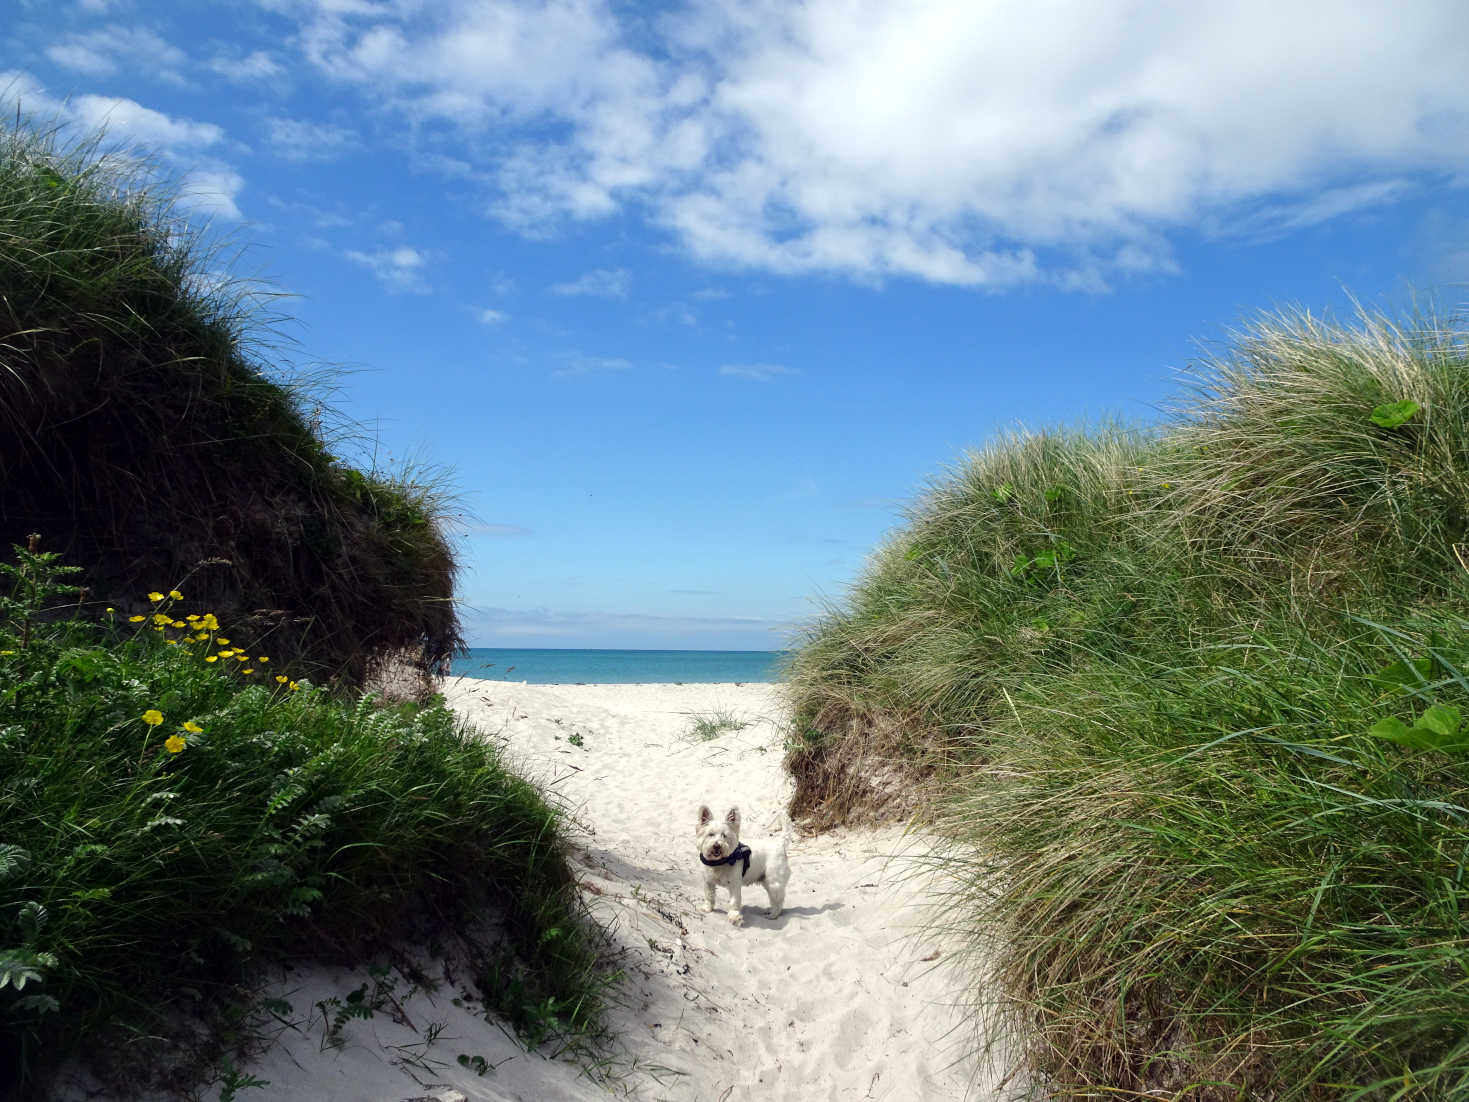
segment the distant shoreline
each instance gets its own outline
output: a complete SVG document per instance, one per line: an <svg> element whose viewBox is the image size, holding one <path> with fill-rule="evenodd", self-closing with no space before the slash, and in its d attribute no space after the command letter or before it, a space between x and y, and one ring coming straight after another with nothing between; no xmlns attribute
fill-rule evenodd
<svg viewBox="0 0 1469 1102"><path fill-rule="evenodd" d="M692 650L545 648L498 648L478 647L454 659L451 673L456 676L510 683L580 685L603 684L765 684L778 682L790 652L775 650Z"/></svg>

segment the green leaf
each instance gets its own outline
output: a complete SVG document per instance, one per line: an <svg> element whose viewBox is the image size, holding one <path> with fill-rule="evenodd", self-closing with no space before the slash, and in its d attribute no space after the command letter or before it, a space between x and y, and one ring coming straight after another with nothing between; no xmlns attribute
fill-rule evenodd
<svg viewBox="0 0 1469 1102"><path fill-rule="evenodd" d="M1455 718L1454 729L1446 732L1440 729L1448 724L1442 713L1435 715L1432 726L1423 726L1423 718L1411 728L1395 717L1388 717L1378 721L1368 732L1372 736L1395 742L1416 750L1434 751L1447 754L1459 754L1469 752L1469 734L1460 734L1457 730L1457 710L1443 706L1434 705L1446 708Z"/></svg>
<svg viewBox="0 0 1469 1102"><path fill-rule="evenodd" d="M1432 744L1425 741L1424 733L1409 727L1401 720L1395 717L1385 717L1377 722L1367 732L1374 737L1396 742L1415 749L1432 749Z"/></svg>
<svg viewBox="0 0 1469 1102"><path fill-rule="evenodd" d="M1428 708L1414 725L1415 729L1428 731L1447 739L1458 734L1462 720L1459 710L1449 705L1436 703Z"/></svg>
<svg viewBox="0 0 1469 1102"><path fill-rule="evenodd" d="M49 916L45 907L37 901L27 901L19 910L16 921L25 942L29 944L35 941L46 924Z"/></svg>
<svg viewBox="0 0 1469 1102"><path fill-rule="evenodd" d="M16 844L0 844L0 883L24 874L31 865L31 857L28 851Z"/></svg>
<svg viewBox="0 0 1469 1102"><path fill-rule="evenodd" d="M1013 485L1008 484L1003 484L992 491L992 496L995 501L1002 503L1009 501L1014 495Z"/></svg>
<svg viewBox="0 0 1469 1102"><path fill-rule="evenodd" d="M1432 659L1424 657L1397 661L1382 669L1372 676L1371 680L1381 685L1402 690L1426 684L1432 671Z"/></svg>
<svg viewBox="0 0 1469 1102"><path fill-rule="evenodd" d="M1371 415L1371 420L1380 427L1387 428L1396 428L1410 420L1420 409L1419 404L1409 399L1405 399L1395 402L1376 406Z"/></svg>

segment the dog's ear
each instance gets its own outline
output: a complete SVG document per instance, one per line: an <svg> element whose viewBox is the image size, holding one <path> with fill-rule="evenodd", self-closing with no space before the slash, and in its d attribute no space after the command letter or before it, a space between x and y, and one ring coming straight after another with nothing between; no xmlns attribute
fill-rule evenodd
<svg viewBox="0 0 1469 1102"><path fill-rule="evenodd" d="M701 828L709 823L713 817L711 809L707 805L703 805L699 808L698 815L698 826Z"/></svg>
<svg viewBox="0 0 1469 1102"><path fill-rule="evenodd" d="M740 814L737 807L731 807L728 811L725 817L726 823L737 830L740 823Z"/></svg>

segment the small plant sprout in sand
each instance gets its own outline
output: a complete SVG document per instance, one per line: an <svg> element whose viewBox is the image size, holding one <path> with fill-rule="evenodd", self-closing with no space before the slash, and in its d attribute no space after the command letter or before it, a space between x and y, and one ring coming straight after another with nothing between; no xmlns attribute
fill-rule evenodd
<svg viewBox="0 0 1469 1102"><path fill-rule="evenodd" d="M739 731L748 727L749 723L738 718L732 713L720 710L706 715L695 716L693 725L686 736L692 741L708 741L719 737L726 732Z"/></svg>

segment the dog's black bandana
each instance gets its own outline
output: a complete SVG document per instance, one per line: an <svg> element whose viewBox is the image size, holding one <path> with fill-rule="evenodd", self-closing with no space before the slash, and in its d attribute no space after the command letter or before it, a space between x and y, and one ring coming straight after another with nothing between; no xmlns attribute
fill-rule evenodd
<svg viewBox="0 0 1469 1102"><path fill-rule="evenodd" d="M739 861L743 860L743 867L741 871L741 878L747 875L751 856L751 849L746 844L738 844L734 850L726 857L718 860L709 860L700 853L700 859L703 864L710 867L715 867L723 865L732 865Z"/></svg>

